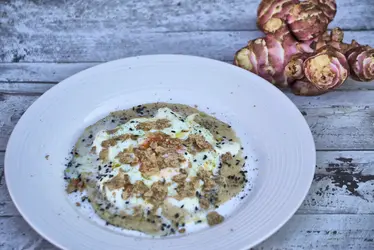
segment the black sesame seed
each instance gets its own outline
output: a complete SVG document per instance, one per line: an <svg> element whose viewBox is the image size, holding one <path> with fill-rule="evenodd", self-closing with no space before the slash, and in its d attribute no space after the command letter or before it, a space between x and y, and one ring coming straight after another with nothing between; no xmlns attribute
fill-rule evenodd
<svg viewBox="0 0 374 250"><path fill-rule="evenodd" d="M183 224L180 226L184 227L185 225L185 223L181 223Z"/></svg>
<svg viewBox="0 0 374 250"><path fill-rule="evenodd" d="M113 119L110 121L113 123L116 121Z"/></svg>
<svg viewBox="0 0 374 250"><path fill-rule="evenodd" d="M219 133L220 132L216 131L216 134L219 135Z"/></svg>
<svg viewBox="0 0 374 250"><path fill-rule="evenodd" d="M248 156L245 156L244 159L248 159Z"/></svg>
<svg viewBox="0 0 374 250"><path fill-rule="evenodd" d="M164 223L162 223L163 228L164 227L166 227L168 226Z"/></svg>
<svg viewBox="0 0 374 250"><path fill-rule="evenodd" d="M99 165L98 168L99 171L101 171L101 165Z"/></svg>
<svg viewBox="0 0 374 250"><path fill-rule="evenodd" d="M172 228L170 229L171 233L175 233L175 230Z"/></svg>
<svg viewBox="0 0 374 250"><path fill-rule="evenodd" d="M203 160L206 160L207 159L207 155L204 155Z"/></svg>
<svg viewBox="0 0 374 250"><path fill-rule="evenodd" d="M129 201L126 201L125 204L129 204Z"/></svg>
<svg viewBox="0 0 374 250"><path fill-rule="evenodd" d="M149 214L151 213L149 209L147 212L147 215L151 215Z"/></svg>
<svg viewBox="0 0 374 250"><path fill-rule="evenodd" d="M110 225L109 224L109 222L106 222L106 226Z"/></svg>
<svg viewBox="0 0 374 250"><path fill-rule="evenodd" d="M171 131L172 133L176 133L176 131L172 130Z"/></svg>
<svg viewBox="0 0 374 250"><path fill-rule="evenodd" d="M179 227L179 223L177 221L176 223L176 227Z"/></svg>
<svg viewBox="0 0 374 250"><path fill-rule="evenodd" d="M199 220L195 223L201 223L203 221Z"/></svg>
<svg viewBox="0 0 374 250"><path fill-rule="evenodd" d="M110 173L109 178L111 178L115 175L111 175Z"/></svg>
<svg viewBox="0 0 374 250"><path fill-rule="evenodd" d="M193 162L196 162L198 160L194 159Z"/></svg>
<svg viewBox="0 0 374 250"><path fill-rule="evenodd" d="M230 124L229 126L228 124L228 128L231 128Z"/></svg>
<svg viewBox="0 0 374 250"><path fill-rule="evenodd" d="M245 148L241 147L241 151L242 150Z"/></svg>
<svg viewBox="0 0 374 250"><path fill-rule="evenodd" d="M185 155L188 155L187 151L186 153L185 151Z"/></svg>
<svg viewBox="0 0 374 250"><path fill-rule="evenodd" d="M172 225L167 225L167 228L170 228L171 226Z"/></svg>
<svg viewBox="0 0 374 250"><path fill-rule="evenodd" d="M100 208L100 211L105 211L105 209L104 208Z"/></svg>
<svg viewBox="0 0 374 250"><path fill-rule="evenodd" d="M84 140L86 139L82 139L82 142L86 141Z"/></svg>
<svg viewBox="0 0 374 250"><path fill-rule="evenodd" d="M155 220L152 220L152 223L155 224L156 223Z"/></svg>
<svg viewBox="0 0 374 250"><path fill-rule="evenodd" d="M195 211L198 211L198 207L196 205L195 207Z"/></svg>
<svg viewBox="0 0 374 250"><path fill-rule="evenodd" d="M173 216L176 218L180 217L179 216L179 214L177 213Z"/></svg>
<svg viewBox="0 0 374 250"><path fill-rule="evenodd" d="M88 138L91 138L89 139L93 138L93 137L92 133L91 136L90 134Z"/></svg>
<svg viewBox="0 0 374 250"><path fill-rule="evenodd" d="M128 129L131 131L133 131L133 129L131 128Z"/></svg>
<svg viewBox="0 0 374 250"><path fill-rule="evenodd" d="M126 217L127 216L122 216L122 219L125 219Z"/></svg>
<svg viewBox="0 0 374 250"><path fill-rule="evenodd" d="M179 208L183 208L184 207L184 203L183 205Z"/></svg>
<svg viewBox="0 0 374 250"><path fill-rule="evenodd" d="M111 205L109 203L106 207L106 209L109 209Z"/></svg>
<svg viewBox="0 0 374 250"><path fill-rule="evenodd" d="M164 231L165 230L164 227L161 227L161 230Z"/></svg>

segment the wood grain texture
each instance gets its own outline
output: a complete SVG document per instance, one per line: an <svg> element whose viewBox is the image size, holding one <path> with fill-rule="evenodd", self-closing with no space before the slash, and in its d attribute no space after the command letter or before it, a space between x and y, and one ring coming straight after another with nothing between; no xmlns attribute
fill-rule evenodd
<svg viewBox="0 0 374 250"><path fill-rule="evenodd" d="M35 89L40 89L41 84L50 83L57 83L81 71L100 64L100 62L93 62L91 63L0 63L0 92L17 91L24 91L21 86L22 86L31 91L32 87L28 86L35 86ZM342 86L337 89L338 91L343 90L374 90L374 82L358 82L351 79L348 79ZM33 85L20 85L20 83L40 83ZM225 61L230 64L233 62ZM16 85L10 85L14 83Z"/></svg>
<svg viewBox="0 0 374 250"><path fill-rule="evenodd" d="M286 250L337 249L370 250L374 248L374 215L294 215L291 220L274 235L258 246L253 250ZM0 217L0 248L3 250L20 249L42 249L55 250L56 248L42 238L20 217L10 217L8 218Z"/></svg>
<svg viewBox="0 0 374 250"><path fill-rule="evenodd" d="M83 1L67 0L63 1L51 0L9 0L3 1L2 16L3 22L17 31L28 30L47 33L51 31L80 33L99 29L108 28L124 34L130 30L138 32L159 32L225 30L256 30L256 13L260 0L249 0L245 1L237 0L230 1L220 0L192 0L188 1L172 0L138 1L121 1L101 0ZM374 22L371 17L374 10L371 0L337 0L338 12L331 26L339 26L345 29L365 30L374 28Z"/></svg>
<svg viewBox="0 0 374 250"><path fill-rule="evenodd" d="M374 123L374 91L334 91L321 96L307 98L296 96L290 93L286 93L289 98L296 104L306 119L313 133L316 144L317 150L374 150L374 142L372 139L374 135L373 125ZM53 84L37 84L34 88L26 83L19 84L20 89L12 88L8 89L6 84L1 83L3 89L7 88L5 92L12 94L0 93L0 150L5 150L6 144L13 128L21 116L25 111L38 97L40 93L50 88ZM19 93L28 93L31 95L19 95Z"/></svg>
<svg viewBox="0 0 374 250"><path fill-rule="evenodd" d="M88 30L85 32L76 32L68 34L54 30L49 33L41 32L40 33L33 29L26 29L26 31L22 30L16 30L12 32L5 32L7 35L0 40L0 62L92 62L113 60L125 57L149 54L184 54L200 56L221 60L232 61L236 51L247 44L248 40L254 39L263 35L260 31L217 31L156 33L132 32L129 34L124 34L114 30L102 29ZM372 39L374 31L351 31L346 33L346 40L349 41L355 39L364 44L374 45Z"/></svg>

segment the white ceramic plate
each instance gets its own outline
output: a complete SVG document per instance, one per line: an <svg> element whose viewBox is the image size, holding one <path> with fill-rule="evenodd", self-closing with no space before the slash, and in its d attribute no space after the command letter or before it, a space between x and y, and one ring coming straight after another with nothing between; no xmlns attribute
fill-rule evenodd
<svg viewBox="0 0 374 250"><path fill-rule="evenodd" d="M244 70L229 64L209 59L189 56L171 55L157 55L130 58L109 62L81 72L63 81L48 91L33 104L22 117L13 132L8 144L5 160L5 177L12 199L22 215L31 226L45 238L62 249L136 249L179 250L186 249L202 250L217 249L247 249L260 243L278 230L295 212L307 194L314 174L316 156L314 142L308 126L300 112L283 93L261 78ZM63 171L65 166L67 154L83 129L114 110L123 109L136 105L159 101L197 105L203 111L214 113L216 117L230 123L241 139L252 160L248 163L252 169L258 169L257 179L252 178L253 190L240 207L220 225L181 237L169 237L162 239L143 238L125 235L111 230L92 221L69 202L64 191Z"/></svg>

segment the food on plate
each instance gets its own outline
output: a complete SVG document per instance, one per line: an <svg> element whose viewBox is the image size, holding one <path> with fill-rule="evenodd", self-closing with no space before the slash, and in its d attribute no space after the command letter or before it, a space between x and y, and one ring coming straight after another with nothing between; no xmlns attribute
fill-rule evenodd
<svg viewBox="0 0 374 250"><path fill-rule="evenodd" d="M249 41L247 45L236 52L234 59L234 64L258 75L280 88L291 88L295 95L319 95L341 86L350 75L355 80L365 82L374 80L374 49L369 46L361 45L353 40L350 45L343 43L343 31L338 28L333 29L329 35L326 28L335 16L337 8L335 0L308 0L304 1L294 0L262 0L257 11L257 26L265 33L264 37Z"/></svg>
<svg viewBox="0 0 374 250"><path fill-rule="evenodd" d="M224 217L216 211L218 207L239 194L247 181L246 173L243 169L245 162L242 152L242 146L231 126L194 108L179 104L155 103L138 106L127 110L114 112L87 128L78 140L72 152L73 158L67 165L65 176L67 183L66 191L70 194L81 192L91 204L97 214L109 224L122 228L139 231L151 235L165 235L188 232L189 226L199 224L215 225L224 222Z"/></svg>

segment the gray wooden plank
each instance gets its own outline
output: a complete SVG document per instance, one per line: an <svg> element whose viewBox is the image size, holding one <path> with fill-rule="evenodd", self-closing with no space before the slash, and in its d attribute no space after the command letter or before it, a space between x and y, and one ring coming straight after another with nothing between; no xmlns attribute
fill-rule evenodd
<svg viewBox="0 0 374 250"><path fill-rule="evenodd" d="M290 93L286 93L291 100L296 104L303 113L307 121L311 128L316 144L317 150L374 150L373 129L372 129L374 120L373 116L374 104L374 91L334 91L324 95L315 97L303 97L295 96ZM12 130L19 118L24 112L38 97L38 93L31 92L31 96L27 95L23 95L0 93L0 150L5 150L6 144ZM53 85L40 86L34 91L39 92L45 91L43 88L48 88ZM32 92L33 87L29 86ZM26 90L21 88L21 92Z"/></svg>
<svg viewBox="0 0 374 250"><path fill-rule="evenodd" d="M373 237L374 229L374 215L294 215L289 222L274 235L258 246L253 250L291 250L328 249L351 249L370 250L374 248L374 241ZM0 217L0 248L5 250L16 249L47 249L51 250L56 248L54 247L40 236L20 217L10 217L8 218Z"/></svg>
<svg viewBox="0 0 374 250"><path fill-rule="evenodd" d="M263 34L258 31L241 31L183 32L161 33L148 33L140 32L122 33L116 30L108 30L105 28L98 32L97 29L84 32L76 32L68 34L54 30L47 32L39 32L33 29L16 29L11 32L6 32L0 41L0 62L92 62L112 60L130 56L149 54L186 54L207 57L220 60L232 61L235 52L245 45L250 40L258 37ZM374 31L350 31L346 33L346 42L355 39L364 44L374 45L372 38L374 34Z"/></svg>
<svg viewBox="0 0 374 250"><path fill-rule="evenodd" d="M121 33L125 33L129 30L140 32L159 32L223 30L256 30L256 12L260 0L249 0L245 1L235 0L230 1L218 0L197 0L183 1L179 0L127 1L93 0L89 2L69 0L62 1L44 0L10 0L2 2L2 19L9 27L6 31L16 30L20 31L31 30L35 32L47 33L54 31L65 33L79 33L91 31L99 32L104 29ZM374 29L374 21L371 17L374 10L371 0L337 0L338 12L331 26L340 26L345 29Z"/></svg>
<svg viewBox="0 0 374 250"><path fill-rule="evenodd" d="M99 63L0 63L0 82L59 82L68 77L83 70L96 65Z"/></svg>
<svg viewBox="0 0 374 250"><path fill-rule="evenodd" d="M317 152L317 160L316 173L308 195L299 209L297 214L340 214L374 214L374 151L361 152L353 151L341 151L339 152Z"/></svg>
<svg viewBox="0 0 374 250"><path fill-rule="evenodd" d="M32 86L35 87L34 91L42 92L38 90L50 85L43 85L46 83L57 83L81 71L99 64L101 62L91 63L0 63L0 92L6 92L21 91L23 87L27 91L32 91L31 85L22 85L22 83L40 83ZM337 90L374 90L374 81L366 83L356 81L349 79ZM228 60L227 63L232 64ZM10 85L14 83L16 85Z"/></svg>
<svg viewBox="0 0 374 250"><path fill-rule="evenodd" d="M26 110L39 96L10 95L2 94L0 92L0 150L5 150L8 139L14 127L22 115Z"/></svg>
<svg viewBox="0 0 374 250"><path fill-rule="evenodd" d="M53 83L0 83L0 93L11 94L23 94L27 95L38 94L42 94L55 85L57 84Z"/></svg>
<svg viewBox="0 0 374 250"><path fill-rule="evenodd" d="M297 214L374 214L374 155L373 151L359 152L353 151L327 152L317 152L317 161L316 174L307 197L297 212ZM0 179L0 216L19 216L19 213L12 202L6 187L4 179ZM5 153L0 153L0 173L2 172L3 158Z"/></svg>

